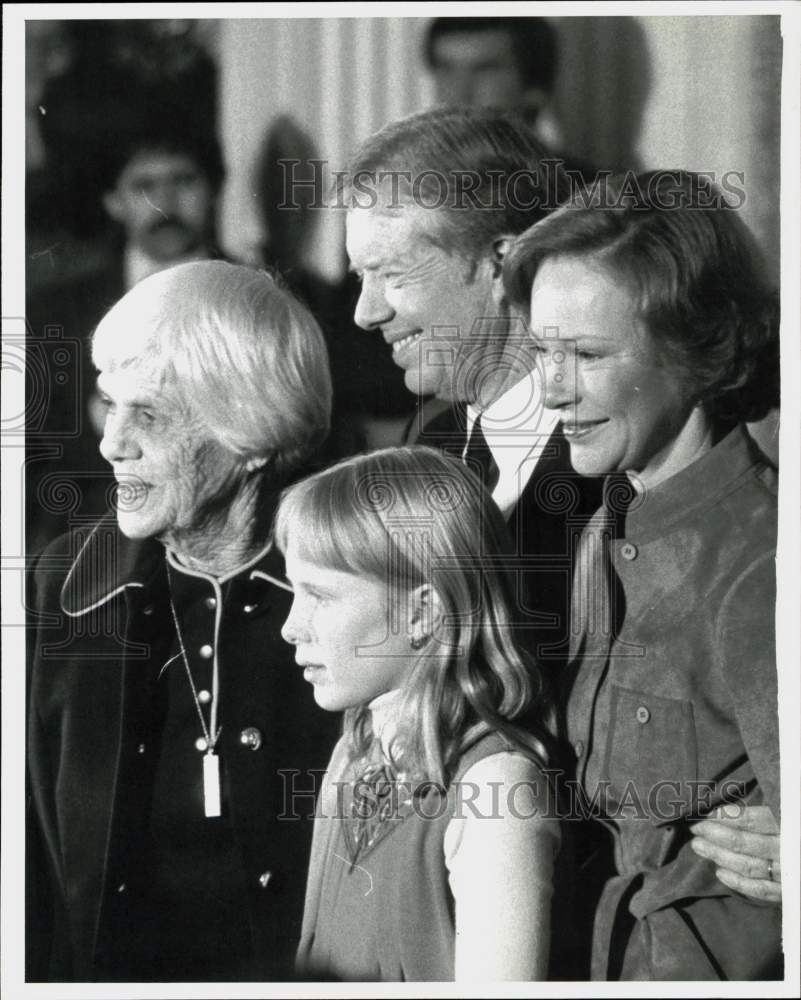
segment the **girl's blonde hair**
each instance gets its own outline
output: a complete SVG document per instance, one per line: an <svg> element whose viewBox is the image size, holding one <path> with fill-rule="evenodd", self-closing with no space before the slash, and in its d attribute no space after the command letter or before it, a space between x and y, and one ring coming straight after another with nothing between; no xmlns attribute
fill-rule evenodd
<svg viewBox="0 0 801 1000"><path fill-rule="evenodd" d="M297 483L285 492L276 516L275 533L278 546L285 552L290 540L300 556L330 568L387 581L389 608L413 588L428 583L438 595L442 609L441 628L419 654L404 689L394 745L401 748L404 773L447 786L460 755L487 731L495 730L546 768L550 754L550 713L539 668L514 639L511 615L515 591L511 571L511 549L502 517L478 479L457 461L429 448L408 447L378 451L349 459ZM345 712L345 731L353 756L366 755L372 740L369 710L363 705Z"/></svg>

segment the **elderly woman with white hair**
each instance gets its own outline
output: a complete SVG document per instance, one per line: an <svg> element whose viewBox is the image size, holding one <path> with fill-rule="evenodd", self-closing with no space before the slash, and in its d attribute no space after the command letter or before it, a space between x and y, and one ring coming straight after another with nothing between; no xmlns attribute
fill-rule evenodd
<svg viewBox="0 0 801 1000"><path fill-rule="evenodd" d="M310 463L329 430L331 387L326 351L319 328L307 310L265 273L223 262L193 262L157 274L136 285L101 321L93 338L93 356L107 413L101 449L118 482L116 519L113 515L53 542L33 572L37 631L29 701L30 810L28 980L231 980L284 978L293 954L303 896L315 768L323 768L335 739L335 721L312 705L279 632L292 598L268 531L279 491Z"/></svg>

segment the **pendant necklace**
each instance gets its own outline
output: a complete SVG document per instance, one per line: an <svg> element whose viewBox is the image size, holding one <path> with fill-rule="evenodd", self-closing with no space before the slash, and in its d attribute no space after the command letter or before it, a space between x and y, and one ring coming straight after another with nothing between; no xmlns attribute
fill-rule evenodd
<svg viewBox="0 0 801 1000"><path fill-rule="evenodd" d="M206 751L203 756L203 780L205 817L221 817L221 807L219 755L214 751L222 729L216 727L219 687L218 662L215 648L213 664L212 695L210 710L210 728L206 723L189 664L174 604L170 593L169 600L179 646L206 744Z"/></svg>

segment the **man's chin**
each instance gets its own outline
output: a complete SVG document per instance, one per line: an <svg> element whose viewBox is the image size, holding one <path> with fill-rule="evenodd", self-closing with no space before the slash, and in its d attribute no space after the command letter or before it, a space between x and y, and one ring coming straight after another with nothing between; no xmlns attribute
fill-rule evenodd
<svg viewBox="0 0 801 1000"><path fill-rule="evenodd" d="M191 256L199 252L202 246L202 242L198 241L196 237L182 226L170 226L148 236L142 243L142 250L152 259L162 264L167 265L174 261Z"/></svg>
<svg viewBox="0 0 801 1000"><path fill-rule="evenodd" d="M444 398L440 396L441 387L441 379L433 376L429 373L422 373L417 369L407 369L404 373L404 383L407 389L412 393L421 397L435 396L438 398Z"/></svg>

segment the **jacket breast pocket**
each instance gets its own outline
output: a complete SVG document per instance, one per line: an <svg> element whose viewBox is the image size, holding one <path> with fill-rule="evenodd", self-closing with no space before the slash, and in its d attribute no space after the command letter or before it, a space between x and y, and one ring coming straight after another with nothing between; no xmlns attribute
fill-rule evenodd
<svg viewBox="0 0 801 1000"><path fill-rule="evenodd" d="M657 823L672 823L691 811L697 789L697 750L693 708L692 702L656 696L650 693L632 690L614 685L612 691L609 735L602 777L609 782L611 800L624 808L630 808L639 816L647 816Z"/></svg>

